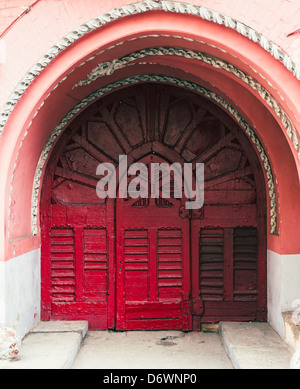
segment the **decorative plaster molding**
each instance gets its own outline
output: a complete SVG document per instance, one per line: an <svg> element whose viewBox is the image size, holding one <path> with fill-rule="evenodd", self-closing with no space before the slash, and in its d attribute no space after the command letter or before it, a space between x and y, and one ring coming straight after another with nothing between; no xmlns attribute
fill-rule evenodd
<svg viewBox="0 0 300 389"><path fill-rule="evenodd" d="M205 53L181 48L167 47L158 47L156 48L148 48L130 54L119 59L114 59L113 61L101 63L89 73L85 80L79 81L73 88L90 84L98 78L104 76L113 74L116 70L121 69L136 61L152 56L176 56L201 61L216 68L224 70L232 74L251 87L254 91L258 93L261 97L275 113L275 114L281 121L298 154L300 160L300 141L297 132L288 116L276 99L257 81L255 79L231 64L222 60L222 59L211 56Z"/></svg>
<svg viewBox="0 0 300 389"><path fill-rule="evenodd" d="M32 67L17 86L10 97L5 104L0 114L0 135L1 135L11 113L17 103L27 88L46 66L61 52L84 35L120 18L141 13L157 10L176 13L194 15L206 20L231 28L254 42L259 44L276 59L280 61L300 81L300 66L293 62L289 56L275 44L267 39L261 34L248 26L228 16L213 10L200 6L169 0L147 0L117 8L91 20L69 33L47 51L43 57Z"/></svg>
<svg viewBox="0 0 300 389"><path fill-rule="evenodd" d="M31 222L33 236L37 234L38 202L40 190L42 172L48 158L51 149L56 139L70 122L74 116L84 109L89 104L106 94L118 88L142 82L155 82L172 84L181 87L186 88L195 92L199 93L212 100L227 110L230 114L244 130L257 149L263 164L267 180L268 190L270 205L270 234L277 234L277 207L275 187L271 166L265 151L254 131L246 122L235 108L222 98L215 93L194 83L184 80L167 76L155 75L141 75L131 77L121 80L115 82L102 88L88 96L75 106L62 120L49 137L48 141L41 154L37 167L34 179L32 201L32 207L31 212L32 218Z"/></svg>

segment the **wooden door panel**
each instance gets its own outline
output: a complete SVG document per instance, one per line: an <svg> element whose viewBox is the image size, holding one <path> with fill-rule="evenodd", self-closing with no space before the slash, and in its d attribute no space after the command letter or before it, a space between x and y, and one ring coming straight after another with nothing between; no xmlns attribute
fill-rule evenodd
<svg viewBox="0 0 300 389"><path fill-rule="evenodd" d="M76 218L76 224L70 224L74 216L78 214L78 210L70 212L69 218L65 217L59 221L53 217L53 222L54 226L50 228L50 254L49 252L50 265L48 277L49 278L50 296L51 303L50 307L51 315L55 318L73 319L76 311L81 317L88 316L90 317L95 316L91 323L91 328L108 329L109 264L108 241L108 232L104 223L100 226L86 226L86 220L85 216ZM59 208L60 214L67 215L67 210L63 211L61 205ZM82 218L85 220L84 227L81 226ZM92 213L92 209L88 210Z"/></svg>
<svg viewBox="0 0 300 389"><path fill-rule="evenodd" d="M117 283L118 295L124 297L118 299L120 311L123 311L122 318L117 324L118 329L152 329L155 322L155 328L168 329L182 329L184 320L181 304L185 294L189 295L188 291L184 293L185 289L189 288L189 281L184 285L183 267L188 267L189 256L183 257L182 231L178 227L166 229L156 228L152 226L150 230L129 229L124 231L124 262L120 270L119 278L123 278L123 283ZM185 241L188 246L188 234Z"/></svg>
<svg viewBox="0 0 300 389"><path fill-rule="evenodd" d="M259 250L258 232L256 228L252 227L220 228L200 228L194 244L193 258L195 262L199 263L197 269L198 275L194 277L194 283L198 283L199 289L194 285L193 293L199 296L202 302L199 310L194 309L196 328L200 322L211 322L225 320L252 320L261 319L259 305L258 293L259 273L260 267L258 254Z"/></svg>
<svg viewBox="0 0 300 389"><path fill-rule="evenodd" d="M205 314L200 318L201 322L208 322L231 321L251 321L256 320L257 316L257 304L254 302L233 302L205 302Z"/></svg>
<svg viewBox="0 0 300 389"><path fill-rule="evenodd" d="M181 218L179 211L181 204L180 200L172 198L168 199L158 199L150 198L143 201L132 199L126 200L118 199L117 204L116 216L117 228L117 258L120 258L118 262L117 293L117 329L127 330L131 329L187 329L188 323L187 314L182 307L182 301L188 298L190 291L189 268L189 221ZM161 157L151 155L141 160L146 164L150 161L160 163L164 161Z"/></svg>

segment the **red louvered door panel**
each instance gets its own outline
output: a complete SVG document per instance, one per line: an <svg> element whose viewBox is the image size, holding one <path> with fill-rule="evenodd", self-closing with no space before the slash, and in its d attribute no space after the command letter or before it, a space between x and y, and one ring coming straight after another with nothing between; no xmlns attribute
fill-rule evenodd
<svg viewBox="0 0 300 389"><path fill-rule="evenodd" d="M199 316L195 316L194 325L197 329L197 319L201 318L201 322L215 322L227 320L255 320L259 318L258 292L258 246L257 229L252 227L232 228L205 228L200 228L199 239L195 244L199 250L195 256L195 261L199 264L198 273L195 277L199 286L199 295L202 303L200 312L196 309L194 313Z"/></svg>
<svg viewBox="0 0 300 389"><path fill-rule="evenodd" d="M263 210L265 205L263 176L260 169L258 169L256 156L251 148L240 148L246 144L243 136L236 134L236 138L231 140L226 148L222 147L216 152L216 144L209 148L198 159L205 163L205 203L199 214L194 213L191 217L192 277L192 305L193 327L196 330L201 328L201 323L208 322L228 321L266 320L266 257L265 218ZM240 146L236 146L238 139Z"/></svg>
<svg viewBox="0 0 300 389"><path fill-rule="evenodd" d="M105 222L107 209L97 206L74 208L64 205L51 204L50 209L51 215L48 232L50 236L49 245L43 245L43 255L49 254L49 268L42 267L42 271L48 275L43 280L42 286L43 300L43 319L50 318L71 320L75 318L79 320L83 319L89 320L90 329L108 329L109 322L112 300L109 291L113 295L114 290L113 285L109 277L112 265L111 255L108 250L109 234L110 229ZM114 317L114 311L111 316Z"/></svg>
<svg viewBox="0 0 300 389"><path fill-rule="evenodd" d="M191 329L191 317L186 303L189 299L190 291L190 258L189 253L190 249L189 220L181 218L179 211L182 201L174 198L167 199L150 197L146 199L118 200L116 213L117 231L117 330L181 329L186 330ZM150 163L163 163L163 159L153 155L142 160L146 166Z"/></svg>

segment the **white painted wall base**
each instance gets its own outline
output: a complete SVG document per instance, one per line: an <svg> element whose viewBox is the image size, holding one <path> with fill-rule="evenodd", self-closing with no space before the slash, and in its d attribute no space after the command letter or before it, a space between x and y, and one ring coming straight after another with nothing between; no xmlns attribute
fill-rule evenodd
<svg viewBox="0 0 300 389"><path fill-rule="evenodd" d="M40 291L41 287L40 264L40 248L5 262L0 262L0 327L6 326L14 328L21 338L32 329L35 324L40 320Z"/></svg>
<svg viewBox="0 0 300 389"><path fill-rule="evenodd" d="M285 341L286 336L285 331L285 325L282 313L288 311L293 311L295 308L294 301L300 298L300 254L292 255L281 255L269 250L268 251L267 285L268 301L268 320L272 326Z"/></svg>

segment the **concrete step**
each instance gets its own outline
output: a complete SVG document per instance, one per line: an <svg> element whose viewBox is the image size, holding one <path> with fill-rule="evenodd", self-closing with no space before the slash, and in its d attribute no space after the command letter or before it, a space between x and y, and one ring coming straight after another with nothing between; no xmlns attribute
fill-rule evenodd
<svg viewBox="0 0 300 389"><path fill-rule="evenodd" d="M246 369L289 369L294 350L288 344L284 342L268 323L230 322L221 322L219 326L219 333L214 332L186 333L167 331L163 332L155 331L121 333L108 331L89 331L87 338L88 321L52 321L50 322L41 322L23 338L19 356L14 360L0 360L0 369L55 369L88 368L100 368L112 366L116 368L122 368L132 360L135 367L137 359L144 362L143 368L157 366L150 364L152 355L154 361L161 361L158 366L163 367L168 360L171 364L168 368L183 367L182 361L188 360L188 368L225 368Z"/></svg>
<svg viewBox="0 0 300 389"><path fill-rule="evenodd" d="M268 322L221 322L219 329L221 338L224 346L232 362L235 369L289 369L292 356L294 351L286 344L274 330Z"/></svg>
<svg viewBox="0 0 300 389"><path fill-rule="evenodd" d="M219 334L215 332L183 332L179 330L160 330L156 331L131 331L125 332L103 331L89 331L71 369L101 369L108 372L114 369L128 369L136 371L142 369L147 370L151 373L152 370L159 370L163 372L169 369L177 370L180 374L182 370L219 369L233 369L232 364L222 344Z"/></svg>
<svg viewBox="0 0 300 389"><path fill-rule="evenodd" d="M13 360L0 360L0 369L70 369L72 365L88 329L88 321L50 321L48 322L41 322L23 338L19 354L17 358Z"/></svg>

